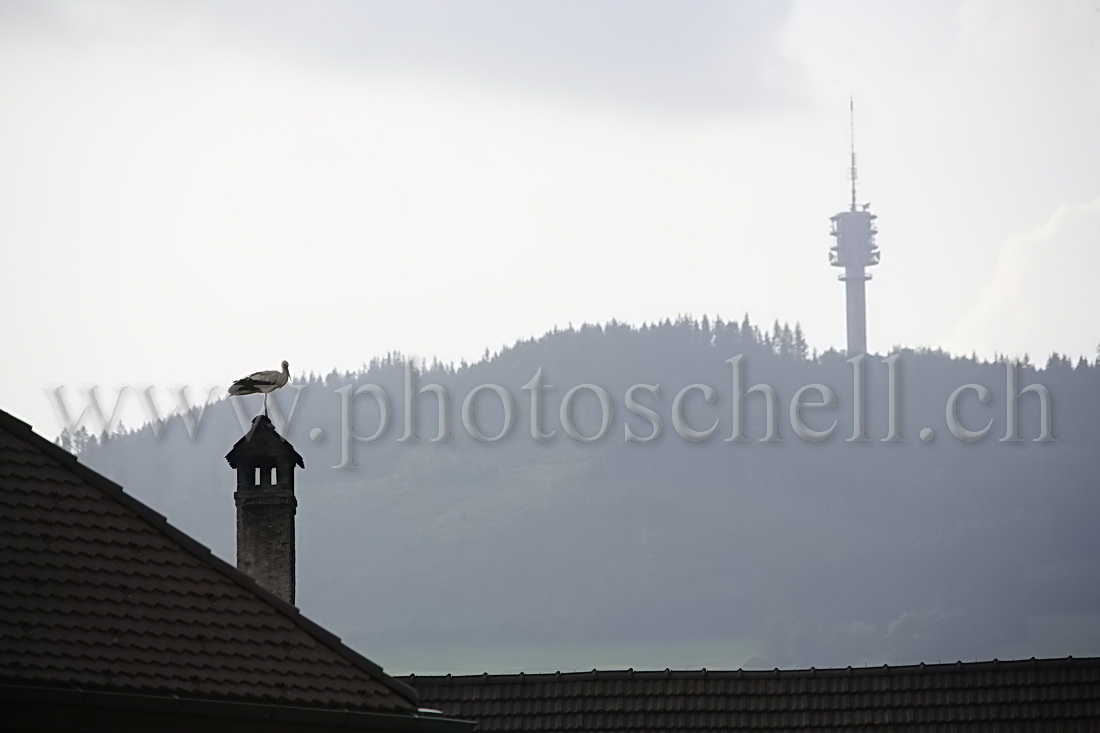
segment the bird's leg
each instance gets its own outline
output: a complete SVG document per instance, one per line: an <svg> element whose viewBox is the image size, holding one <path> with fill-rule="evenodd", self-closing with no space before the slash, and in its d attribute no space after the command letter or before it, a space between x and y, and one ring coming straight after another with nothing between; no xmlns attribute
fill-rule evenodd
<svg viewBox="0 0 1100 733"><path fill-rule="evenodd" d="M264 404L263 402L264 416L266 417L268 416L267 405L266 403L267 399L267 395L265 392L264 397Z"/></svg>

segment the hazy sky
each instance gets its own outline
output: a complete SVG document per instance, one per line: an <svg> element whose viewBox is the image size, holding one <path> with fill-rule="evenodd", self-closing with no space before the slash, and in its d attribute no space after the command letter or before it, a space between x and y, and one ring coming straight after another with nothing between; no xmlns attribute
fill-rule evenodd
<svg viewBox="0 0 1100 733"><path fill-rule="evenodd" d="M0 405L50 436L58 430L43 385L215 385L289 358L294 372L352 368L390 350L458 360L564 324L618 319L638 323L686 313L801 321L814 347L844 344L843 290L827 260L829 216L847 205L848 95L856 97L861 196L879 216L882 261L868 287L869 347L884 354L895 344L944 347L956 352L1095 355L1100 327L1100 133L1100 3L1075 1L767 2L88 2L0 2L0 302L4 355Z"/></svg>

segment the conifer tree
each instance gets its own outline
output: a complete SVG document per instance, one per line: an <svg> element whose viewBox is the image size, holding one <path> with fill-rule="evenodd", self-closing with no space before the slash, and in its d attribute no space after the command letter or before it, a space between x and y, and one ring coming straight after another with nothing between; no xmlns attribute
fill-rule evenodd
<svg viewBox="0 0 1100 733"><path fill-rule="evenodd" d="M800 361L804 361L808 359L809 355L808 345L804 336L800 323L796 322L792 338L792 344L793 354L796 359Z"/></svg>

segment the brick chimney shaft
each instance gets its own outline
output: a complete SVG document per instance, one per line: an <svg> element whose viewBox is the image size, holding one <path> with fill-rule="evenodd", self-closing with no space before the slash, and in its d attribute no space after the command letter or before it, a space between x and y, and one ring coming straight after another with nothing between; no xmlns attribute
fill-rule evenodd
<svg viewBox="0 0 1100 733"><path fill-rule="evenodd" d="M294 470L296 466L304 467L304 461L289 442L279 435L268 418L262 415L255 417L250 431L237 442L226 456L227 463L237 472L237 485L234 495L237 519L237 568L250 576L261 586L291 604L295 602L295 518L297 503L294 492Z"/></svg>

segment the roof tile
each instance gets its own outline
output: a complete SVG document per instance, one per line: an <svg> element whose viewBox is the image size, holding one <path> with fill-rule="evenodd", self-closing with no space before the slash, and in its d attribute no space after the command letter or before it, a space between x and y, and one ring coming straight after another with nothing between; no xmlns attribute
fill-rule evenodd
<svg viewBox="0 0 1100 733"><path fill-rule="evenodd" d="M0 412L0 682L24 685L54 685L126 693L183 695L227 701L260 702L372 712L416 713L416 694L360 656L170 525L161 517L6 414Z"/></svg>
<svg viewBox="0 0 1100 733"><path fill-rule="evenodd" d="M666 673L619 671L523 675L492 675L403 678L418 689L423 704L477 722L485 733L545 730L614 733L629 731L840 731L861 726L910 733L996 733L1042 730L1054 733L1091 730L1100 714L1100 658L1084 659L1060 659L860 669L768 671L687 671Z"/></svg>

